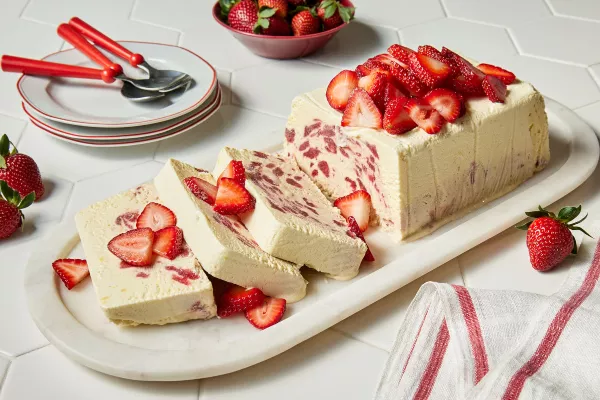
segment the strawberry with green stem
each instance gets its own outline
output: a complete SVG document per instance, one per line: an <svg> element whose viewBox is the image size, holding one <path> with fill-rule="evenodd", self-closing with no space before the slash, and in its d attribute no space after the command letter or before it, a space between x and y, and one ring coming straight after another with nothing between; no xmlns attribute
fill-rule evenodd
<svg viewBox="0 0 600 400"><path fill-rule="evenodd" d="M29 156L18 152L17 148L9 139L7 135L0 136L0 180L4 180L10 187L18 192L21 197L26 197L29 193L34 192L35 200L39 200L44 194L45 190L38 166L33 159Z"/></svg>
<svg viewBox="0 0 600 400"><path fill-rule="evenodd" d="M581 205L577 207L565 207L561 209L557 215L544 209L540 205L537 211L526 212L526 215L535 219L515 228L527 231L527 246L529 251L530 259L533 268L539 271L546 271L551 269L560 263L570 254L577 254L577 247L576 242L571 231L581 231L587 236L591 237L582 227L576 226L587 218L587 214L582 218L572 223L581 213Z"/></svg>
<svg viewBox="0 0 600 400"><path fill-rule="evenodd" d="M329 30L348 22L354 18L354 7L346 7L336 0L324 0L317 6L317 13L319 17L323 22L324 30Z"/></svg>
<svg viewBox="0 0 600 400"><path fill-rule="evenodd" d="M4 239L9 237L21 227L23 222L24 216L21 210L31 205L35 198L35 194L32 192L23 198L22 199L18 191L12 189L5 181L0 180L0 239Z"/></svg>

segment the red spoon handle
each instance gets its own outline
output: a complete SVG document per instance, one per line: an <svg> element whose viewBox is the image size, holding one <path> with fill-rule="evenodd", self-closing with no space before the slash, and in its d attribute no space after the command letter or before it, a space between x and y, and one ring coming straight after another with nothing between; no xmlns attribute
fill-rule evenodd
<svg viewBox="0 0 600 400"><path fill-rule="evenodd" d="M132 66L136 67L145 60L141 54L133 53L121 45L77 17L74 17L68 22L74 29L100 47L125 60L129 62Z"/></svg>
<svg viewBox="0 0 600 400"><path fill-rule="evenodd" d="M113 71L115 76L123 72L122 67L118 64L113 62L89 42L70 25L64 23L58 26L57 32L61 38L62 38L84 54L91 60L105 68Z"/></svg>
<svg viewBox="0 0 600 400"><path fill-rule="evenodd" d="M114 82L114 78L105 70L96 69L71 65L49 62L24 58L7 55L3 55L0 60L0 66L3 71L8 72L16 72L31 75L62 77L68 77L90 79L98 79L110 83Z"/></svg>

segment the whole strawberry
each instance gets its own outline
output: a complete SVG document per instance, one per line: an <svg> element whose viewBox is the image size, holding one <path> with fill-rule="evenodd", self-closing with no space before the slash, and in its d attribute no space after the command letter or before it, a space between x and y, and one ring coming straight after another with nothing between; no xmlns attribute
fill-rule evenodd
<svg viewBox="0 0 600 400"><path fill-rule="evenodd" d="M19 193L21 197L26 197L30 192L35 192L35 200L39 200L43 195L45 191L38 166L32 158L24 154L18 152L16 148L10 141L6 134L0 138L0 180L6 181L8 185ZM12 144L13 149L10 148Z"/></svg>
<svg viewBox="0 0 600 400"><path fill-rule="evenodd" d="M303 10L296 14L292 19L291 23L292 29L294 36L300 36L312 34L319 32L321 27L321 23L320 19L315 16L308 10Z"/></svg>
<svg viewBox="0 0 600 400"><path fill-rule="evenodd" d="M302 6L306 4L305 0L288 0L287 3L295 7L296 6Z"/></svg>
<svg viewBox="0 0 600 400"><path fill-rule="evenodd" d="M575 222L571 222L581 213L581 206L575 207L565 207L561 209L557 215L544 209L540 206L538 211L526 212L526 215L535 219L517 227L518 229L527 230L527 246L529 251L530 259L533 268L539 271L546 271L553 268L564 260L568 255L577 253L577 246L571 230L578 230L591 237L584 229L576 225L586 219L588 215Z"/></svg>
<svg viewBox="0 0 600 400"><path fill-rule="evenodd" d="M288 13L288 4L286 0L258 0L259 9L263 9L263 7L270 8L275 10L275 16L281 18L285 18Z"/></svg>
<svg viewBox="0 0 600 400"><path fill-rule="evenodd" d="M291 34L291 30L290 26L286 20L281 18L275 17L271 17L267 19L267 27L261 29L263 35L278 36L288 36Z"/></svg>
<svg viewBox="0 0 600 400"><path fill-rule="evenodd" d="M33 192L22 199L18 192L9 187L5 181L0 180L0 239L8 238L22 226L22 222L24 217L21 210L32 204L35 198L35 194Z"/></svg>
<svg viewBox="0 0 600 400"><path fill-rule="evenodd" d="M258 8L253 0L242 0L230 9L228 17L228 24L235 29L243 32L252 33L258 20Z"/></svg>
<svg viewBox="0 0 600 400"><path fill-rule="evenodd" d="M323 22L324 30L329 30L348 22L353 18L354 12L354 7L344 7L341 3L336 0L324 0L317 6L317 13L322 22Z"/></svg>

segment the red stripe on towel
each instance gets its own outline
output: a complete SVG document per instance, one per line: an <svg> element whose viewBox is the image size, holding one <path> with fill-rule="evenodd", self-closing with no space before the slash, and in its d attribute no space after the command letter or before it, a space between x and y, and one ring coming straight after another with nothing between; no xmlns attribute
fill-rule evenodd
<svg viewBox="0 0 600 400"><path fill-rule="evenodd" d="M431 355L414 398L414 400L427 400L430 395L447 349L450 338L445 318L440 327Z"/></svg>

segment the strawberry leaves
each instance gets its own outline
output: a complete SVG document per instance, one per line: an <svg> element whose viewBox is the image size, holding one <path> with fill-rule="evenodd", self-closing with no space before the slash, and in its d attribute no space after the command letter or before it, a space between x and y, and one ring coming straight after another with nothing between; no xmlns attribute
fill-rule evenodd
<svg viewBox="0 0 600 400"><path fill-rule="evenodd" d="M340 16L345 24L354 18L355 7L347 7L343 6L336 0L325 0L320 3L318 7L324 10L324 16L326 19L330 18L334 15L336 11L339 11Z"/></svg>
<svg viewBox="0 0 600 400"><path fill-rule="evenodd" d="M269 18L274 16L277 10L269 7L264 6L260 8L258 15L258 19L253 29L254 33L260 33L262 29L266 29L270 26Z"/></svg>
<svg viewBox="0 0 600 400"><path fill-rule="evenodd" d="M5 133L0 139L0 168L7 168L6 159L7 157L18 153L16 147L10 140ZM11 144L13 148L11 152L10 148Z"/></svg>

